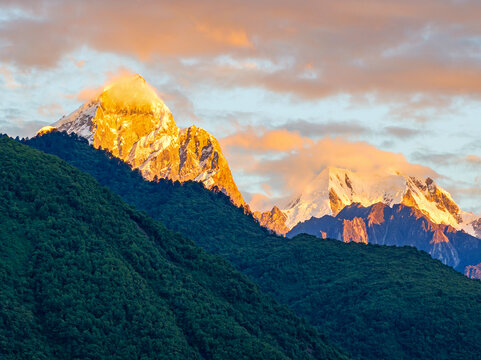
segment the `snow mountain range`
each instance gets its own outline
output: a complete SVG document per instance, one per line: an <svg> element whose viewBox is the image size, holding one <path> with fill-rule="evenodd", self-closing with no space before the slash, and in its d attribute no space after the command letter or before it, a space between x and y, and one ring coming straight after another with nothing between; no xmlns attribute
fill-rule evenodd
<svg viewBox="0 0 481 360"><path fill-rule="evenodd" d="M335 167L327 167L304 188L303 192L290 201L281 211L286 215L285 227L291 229L297 224L313 217L319 218L325 215L335 216L345 207L355 203L366 207L380 202L391 207L400 204L417 209L435 224L449 225L458 230L463 230L471 235L481 237L481 221L475 214L464 211L456 204L449 192L440 187L429 177L424 179L402 174L396 171L377 174L365 174ZM265 223L264 225L271 228L275 225ZM280 224L275 224L276 228L280 228ZM269 218L264 213L264 219ZM281 219L278 215L275 219Z"/></svg>

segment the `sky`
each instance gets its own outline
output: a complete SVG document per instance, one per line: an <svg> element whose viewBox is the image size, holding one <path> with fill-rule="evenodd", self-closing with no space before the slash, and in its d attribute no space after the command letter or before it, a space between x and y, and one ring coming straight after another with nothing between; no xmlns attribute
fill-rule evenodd
<svg viewBox="0 0 481 360"><path fill-rule="evenodd" d="M111 80L122 74L140 73L170 108L179 127L196 124L213 134L220 142L237 184L247 201L256 209L265 209L299 193L305 184L326 166L344 167L366 172L397 168L410 175L430 176L450 192L463 209L481 214L481 0L399 0L232 1L124 1L84 1L0 0L0 132L22 137L33 136L38 129L73 111Z"/></svg>

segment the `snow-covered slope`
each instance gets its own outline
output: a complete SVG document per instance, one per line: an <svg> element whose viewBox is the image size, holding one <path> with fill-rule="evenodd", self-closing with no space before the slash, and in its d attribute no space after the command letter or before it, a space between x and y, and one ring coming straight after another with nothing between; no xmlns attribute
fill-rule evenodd
<svg viewBox="0 0 481 360"><path fill-rule="evenodd" d="M58 130L76 134L87 139L95 147L109 150L113 155L128 163L134 168L138 168L146 179L166 178L182 182L191 180L201 182L209 189L215 188L229 195L235 205L246 206L241 194L233 180L228 164L223 155L218 141L206 131L195 126L184 129L178 128L169 109L157 95L154 89L139 75L135 75L122 78L106 87L101 94L83 105L71 114L60 119L55 125ZM40 129L39 134L48 130Z"/></svg>
<svg viewBox="0 0 481 360"><path fill-rule="evenodd" d="M419 210L435 223L450 225L457 229L462 229L474 236L473 222L478 218L473 214L462 211L448 192L440 187L430 178L420 179L402 174L398 172L378 174L363 174L340 168L329 167L324 170L306 187L304 191L286 206L283 210L287 217L286 226L292 228L298 223L314 217L321 217L325 215L337 215L345 206L356 203L366 206L381 202L389 206L396 204L401 204L415 208Z"/></svg>

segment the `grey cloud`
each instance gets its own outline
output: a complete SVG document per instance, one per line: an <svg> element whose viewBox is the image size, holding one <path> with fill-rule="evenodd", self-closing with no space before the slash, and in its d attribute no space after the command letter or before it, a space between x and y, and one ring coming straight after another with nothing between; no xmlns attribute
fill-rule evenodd
<svg viewBox="0 0 481 360"><path fill-rule="evenodd" d="M474 166L478 166L481 165L481 156L472 154L464 155L457 153L445 153L427 152L417 151L412 154L412 156L415 160L420 162L433 164L437 166L467 166L471 168Z"/></svg>
<svg viewBox="0 0 481 360"><path fill-rule="evenodd" d="M291 131L297 131L302 135L308 137L313 137L336 136L342 135L343 136L350 135L354 136L368 134L371 130L367 127L355 122L339 121L319 122L309 121L300 119L298 120L289 121L275 128L284 129Z"/></svg>
<svg viewBox="0 0 481 360"><path fill-rule="evenodd" d="M33 120L34 121L26 121L20 118L15 118L8 121L0 121L0 132L5 133L13 137L18 136L21 138L34 136L37 131L43 126L48 125L45 122Z"/></svg>
<svg viewBox="0 0 481 360"><path fill-rule="evenodd" d="M388 126L384 128L384 131L391 136L393 136L400 139L406 139L414 137L419 135L420 131L419 129L408 128L404 127L396 126Z"/></svg>
<svg viewBox="0 0 481 360"><path fill-rule="evenodd" d="M412 154L412 157L417 161L423 163L427 163L434 164L437 166L453 166L458 165L463 158L457 154L451 153L439 153L425 152L417 151Z"/></svg>

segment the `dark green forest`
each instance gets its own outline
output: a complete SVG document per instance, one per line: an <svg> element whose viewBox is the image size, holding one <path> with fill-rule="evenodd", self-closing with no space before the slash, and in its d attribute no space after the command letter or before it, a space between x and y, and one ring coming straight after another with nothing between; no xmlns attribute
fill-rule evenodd
<svg viewBox="0 0 481 360"><path fill-rule="evenodd" d="M260 292L259 288L220 257L208 254L182 235L168 230L159 222L140 212L86 174L54 156L50 156L5 137L0 137L0 359L316 359L340 359L345 357L331 345L310 325L296 317L291 311Z"/></svg>
<svg viewBox="0 0 481 360"><path fill-rule="evenodd" d="M124 200L163 222L166 227L186 235L209 252L222 255L258 284L262 290L290 307L317 327L319 331L357 358L378 359L480 359L481 348L481 282L469 279L425 253L410 247L396 247L350 244L303 235L288 239L273 235L258 225L253 218L231 204L226 196L205 189L198 183L172 183L166 180L155 182L145 182L137 171L131 171L128 166L103 151L94 149L83 139L56 132L24 142L29 145L58 156L81 170L94 176L99 182L121 196Z"/></svg>

